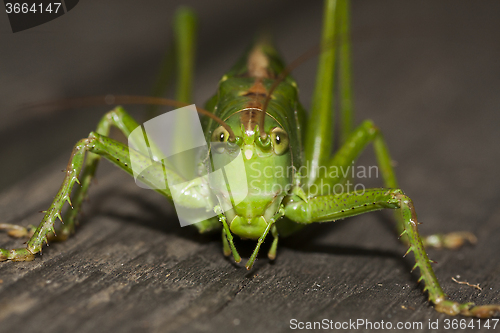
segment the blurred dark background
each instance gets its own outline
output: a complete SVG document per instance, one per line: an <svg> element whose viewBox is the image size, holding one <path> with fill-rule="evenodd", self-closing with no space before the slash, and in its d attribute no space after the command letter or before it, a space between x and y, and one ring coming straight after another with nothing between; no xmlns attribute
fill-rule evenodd
<svg viewBox="0 0 500 333"><path fill-rule="evenodd" d="M500 111L500 1L432 1L415 2L387 1L352 1L354 91L357 123L370 117L382 129L397 166L396 170L401 187L414 200L426 233L457 230L475 231L481 244L458 253L436 251L432 257L441 263L439 276L456 292L474 294L473 290L455 287L449 275L468 272L471 282L489 282L493 289L477 302L500 301L500 289L498 253L500 182L497 171L500 160ZM74 143L92 131L107 107L36 113L19 109L24 104L64 98L108 94L149 94L163 54L172 37L171 27L174 10L180 5L192 6L199 16L198 46L194 92L195 102L200 106L214 92L221 76L236 60L260 28L271 31L286 61L290 62L319 41L322 13L322 1L147 1L115 0L111 1L82 1L69 13L49 23L15 34L11 32L6 15L0 15L0 189L5 192L2 207L5 216L25 216L11 211L12 193L24 193L19 188L64 168ZM384 250L405 253L396 242L386 243L378 239L391 239L392 235L371 217L360 217L351 228L343 224L339 236L315 236L310 243L297 239L286 244L281 264L291 269L297 251L305 264L319 259L325 272L339 251L323 244L381 250L382 259L370 269L383 271ZM322 305L320 312L305 310L302 320L338 315L345 318L358 318L356 310L375 311L367 304L378 300L362 296L358 301L332 305L317 295ZM407 268L398 261L393 261L400 275L413 291L419 313L383 310L400 318L428 318L431 313ZM311 59L293 73L298 82L303 104L308 108L313 87L316 59ZM345 279L355 285L367 282L353 270L349 254L371 260L365 252L347 251L343 258ZM396 289L379 296L385 305L400 309L400 303L393 304L391 300L401 296ZM55 193L33 188L47 202ZM361 163L374 164L373 154L369 148ZM286 311L282 310L280 322L276 329L286 329ZM134 115L140 116L144 107L128 107ZM280 261L266 269L271 273L281 268ZM221 259L222 266L231 271L235 268ZM297 313L300 302L291 307L290 313ZM319 258L308 258L316 253L328 253ZM14 280L19 272L9 265ZM379 180L370 180L370 184L381 184ZM288 261L287 252L294 252ZM214 328L207 323L204 329ZM380 276L369 283L380 281Z"/></svg>
<svg viewBox="0 0 500 333"><path fill-rule="evenodd" d="M10 30L6 14L1 18L0 91L0 188L4 190L60 156L68 156L75 142L88 134L108 107L35 113L19 109L25 104L65 98L109 94L149 94L163 55L171 39L172 14L179 5L192 6L199 15L199 30L194 99L197 104L203 104L214 91L221 76L234 62L261 28L271 31L286 61L290 62L318 42L321 24L322 2L286 1L158 1L145 3L122 1L84 1L66 15L41 26L14 34ZM369 117L382 128L394 158L399 164L397 172L403 189L426 193L430 185L441 190L429 197L449 195L448 186L459 186L453 193L471 197L467 201L478 202L473 193L486 193L485 198L496 194L498 184L491 181L500 157L496 144L500 139L498 107L500 103L500 44L498 40L500 4L494 1L484 1L479 4L468 1L426 1L418 3L387 1L354 1L352 6L355 102L357 123ZM293 72L299 84L303 104L308 108L314 80L316 59L312 59ZM142 107L128 107L137 117L141 115Z"/></svg>
<svg viewBox="0 0 500 333"><path fill-rule="evenodd" d="M32 113L18 111L23 104L72 97L107 94L149 94L161 58L171 38L172 13L180 5L192 6L200 16L195 87L195 102L201 104L213 93L221 75L230 67L259 29L270 29L286 60L290 61L317 43L320 30L322 3L297 1L185 1L151 1L146 4L135 1L88 1L78 5L77 9L49 23L16 34L12 34L5 14L1 19L1 76L0 117L2 169L1 186L5 187L28 174L34 167L13 162L22 155L31 155L35 164L39 167L72 145L91 130L103 110L87 109L45 114L31 119ZM393 135L410 144L426 136L436 124L448 122L451 130L455 118L469 116L473 127L479 125L471 120L491 114L498 95L498 24L499 3L487 0L478 5L470 1L452 1L412 3L388 1L353 1L353 44L357 119L372 118L383 128L391 123L391 119L404 117L413 126L403 130L386 129L389 139ZM294 73L298 80L303 102L308 107L314 76L315 59L305 64ZM433 119L424 119L424 110L432 109ZM9 148L13 141L23 145L15 149ZM453 114L446 113L453 102ZM494 124L494 118L484 123ZM45 147L35 147L42 141Z"/></svg>

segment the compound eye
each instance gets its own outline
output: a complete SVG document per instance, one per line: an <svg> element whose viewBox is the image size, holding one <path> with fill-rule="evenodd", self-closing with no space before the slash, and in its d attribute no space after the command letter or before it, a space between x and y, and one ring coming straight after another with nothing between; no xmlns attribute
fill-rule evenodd
<svg viewBox="0 0 500 333"><path fill-rule="evenodd" d="M271 134L271 139L273 146L274 151L277 155L281 155L287 152L288 150L289 145L289 141L287 133L282 129L278 127L276 127L272 129Z"/></svg>
<svg viewBox="0 0 500 333"><path fill-rule="evenodd" d="M221 142L219 143L227 142L227 141L229 137L229 132L222 126L220 126L213 132L211 140L213 142Z"/></svg>

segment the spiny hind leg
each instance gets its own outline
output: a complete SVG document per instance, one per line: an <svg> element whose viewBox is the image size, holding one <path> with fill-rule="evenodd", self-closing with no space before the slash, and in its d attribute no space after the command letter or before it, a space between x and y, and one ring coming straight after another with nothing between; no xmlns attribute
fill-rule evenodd
<svg viewBox="0 0 500 333"><path fill-rule="evenodd" d="M85 163L80 179L80 187L76 187L72 202L73 202L72 209L67 210L63 218L64 224L57 230L56 234L49 234L49 240L64 241L74 232L78 214L81 210L81 205L86 197L92 180L94 176L101 156L98 154L87 154ZM117 107L104 115L99 122L96 129L96 133L103 136L108 136L112 126L117 128L128 138L130 133L140 125L121 107Z"/></svg>
<svg viewBox="0 0 500 333"><path fill-rule="evenodd" d="M66 175L62 185L50 207L45 213L41 223L29 240L26 248L14 249L10 250L4 249L0 249L0 261L8 260L17 261L30 261L34 259L34 254L40 251L44 242L47 242L47 234L51 233L55 233L54 227L54 223L57 218L62 219L60 213L64 202L68 201L71 206L70 195L74 183L78 181L77 177L83 163L83 154L86 138L78 142L74 148L69 162L65 171ZM28 233L27 230L23 231L21 227L20 229L10 229L10 235L14 230L14 235L17 236Z"/></svg>
<svg viewBox="0 0 500 333"><path fill-rule="evenodd" d="M458 314L483 318L487 318L500 315L500 305L490 305L476 306L472 303L458 303L447 298L438 281L431 266L431 261L427 255L418 232L418 219L412 201L398 189L372 189L335 195L327 195L309 198L307 202L298 197L294 197L285 208L285 216L295 222L307 224L317 222L328 222L372 211L383 209L394 209L400 215L403 222L403 232L408 238L409 248L405 255L413 251L415 258L415 264L414 269L419 268L421 276L419 280L425 283L424 291L428 292L429 300L434 304L437 311L452 315Z"/></svg>
<svg viewBox="0 0 500 333"><path fill-rule="evenodd" d="M64 223L55 233L49 232L47 236L48 240L53 241L62 241L67 239L74 231L75 226L78 214L81 210L81 206L85 198L92 179L95 173L100 157L98 154L88 154L82 174L80 176L80 187L76 188L72 201L69 196L65 199L71 205L72 209L67 210L62 220ZM130 135L132 130L139 126L135 120L121 107L118 107L106 113L99 122L96 129L96 133L105 136L109 135L110 127L115 126L126 136ZM23 237L32 237L37 228L31 225L27 227L23 227L18 225L2 223L0 226L0 230L6 230L9 236L18 238ZM69 173L67 168L66 173Z"/></svg>
<svg viewBox="0 0 500 333"><path fill-rule="evenodd" d="M72 180L68 181L68 171L64 182L49 211L45 212L45 216L38 228L32 227L26 228L9 224L0 224L0 230L4 229L13 237L31 236L27 249L6 250L0 248L0 260L33 260L33 253L39 252L44 241L51 240L64 240L74 232L76 219L98 164L100 156L113 155L113 152L106 152L105 147L100 147L104 149L99 152L93 151L97 154L87 154L87 159L80 178L81 187L76 189L73 198L73 206L69 197L75 181L78 182L78 171ZM194 65L194 34L196 23L195 15L188 9L181 9L176 12L174 30L178 44L176 48L179 67L177 83L178 87L177 99L189 103L192 89L192 76ZM120 107L117 107L102 118L98 125L96 132L99 136L108 136L110 127L115 126L121 130L123 134L128 137L131 131L139 125ZM53 225L56 218L61 219L60 212L65 200L73 207L64 214L64 223L55 234ZM200 231L211 230L214 226L214 220L196 224ZM164 189L157 189L158 192L171 199L170 189L166 185ZM113 157L111 161L132 174L130 167L122 162L116 162ZM154 143L150 142L149 148L153 155L160 156L155 154L158 150ZM164 171L173 174L172 170L163 170L158 166L154 166L164 178ZM79 159L74 149L68 168L74 159ZM64 187L70 191L64 196L60 195ZM120 150L128 152L128 147L124 146ZM82 148L82 140L75 147ZM204 200L198 200L193 205L198 205ZM52 209L57 200L58 209ZM82 161L77 161L81 168ZM154 184L162 179L154 180ZM161 94L161 88L157 94ZM173 177L179 177L176 173ZM87 146L86 150L91 151Z"/></svg>
<svg viewBox="0 0 500 333"><path fill-rule="evenodd" d="M345 171L352 167L352 161L355 161L369 143L373 143L376 156L385 187L395 189L399 188L388 149L384 139L379 129L374 125L372 121L367 120L354 130L331 160L328 162L327 166L340 168L342 172L338 172L338 177L334 178L323 178L322 181L332 185L345 181L344 175L351 174ZM469 232L453 232L445 234L437 234L426 236L422 236L422 242L427 247L456 249L468 242L474 244L477 240L475 236ZM400 214L395 213L396 225L397 232L401 235L404 231L404 222L401 218ZM401 236L402 243L408 244L408 240L406 236Z"/></svg>
<svg viewBox="0 0 500 333"><path fill-rule="evenodd" d="M174 31L176 43L176 59L179 65L179 69L177 75L177 87L178 87L176 99L183 102L190 102L192 91L192 80L194 68L194 46L196 19L195 15L190 9L182 8L175 12L174 27ZM65 218L65 222L58 234L58 238L66 239L68 235L74 232L74 223L82 202L87 192L90 182L94 175L100 156L95 154L89 154L82 176L82 186L76 191L74 201L75 209L69 210ZM117 107L103 117L98 125L96 132L101 135L108 136L110 127L115 125L128 139L130 134L139 125L122 107ZM163 93L162 83L158 82L155 88L154 96L159 96ZM157 156L162 156L155 144L150 142L150 148L153 154ZM168 73L162 73L161 76L169 76ZM164 81L165 78L160 77L158 81Z"/></svg>
<svg viewBox="0 0 500 333"><path fill-rule="evenodd" d="M353 100L352 96L351 65L350 20L350 5L349 1L339 1L337 11L339 47L339 95L340 107L340 136L342 148L327 165L343 167L344 169L351 166L351 162L355 160L359 154L369 142L373 142L380 168L381 168L385 186L389 188L399 188L391 162L390 156L385 142L379 130L369 121L364 123L353 132L352 129L352 122L354 118ZM452 232L445 234L436 234L422 237L423 244L428 247L455 249L461 247L464 243L468 242L473 244L477 242L476 236L469 232ZM398 214L395 214L397 225L397 230L400 235L404 231L403 222ZM407 238L402 236L401 240L407 244ZM336 181L343 181L339 179Z"/></svg>
<svg viewBox="0 0 500 333"><path fill-rule="evenodd" d="M61 209L66 201L71 205L70 194L75 183L79 183L82 185L75 201L82 201L98 160L91 158L87 159L87 169L93 172L82 173L82 182L77 178L81 171L86 151L90 152L89 157L96 155L103 156L130 174L133 174L130 163L131 155L137 163L151 164L151 159L129 148L123 144L100 134L92 132L88 138L80 140L74 147L65 172L66 176L54 200L28 242L26 248L15 249L11 250L4 249L0 249L0 261L8 260L17 261L29 261L34 259L34 254L40 252L43 244L47 242L49 238L53 238L50 234L57 234L53 226L57 218L62 221L61 214ZM164 180L164 174L165 170L161 163L153 163L148 178L142 179L143 182L149 185L156 184L160 181ZM169 189L166 185L164 189L157 189L157 191L171 199L171 194ZM64 232L70 233L73 229L73 226L68 227L63 224L63 239L68 236ZM87 182L87 188L83 188L83 180ZM78 208L75 203L74 210ZM92 162L89 167L89 160ZM77 214L69 216L75 217Z"/></svg>

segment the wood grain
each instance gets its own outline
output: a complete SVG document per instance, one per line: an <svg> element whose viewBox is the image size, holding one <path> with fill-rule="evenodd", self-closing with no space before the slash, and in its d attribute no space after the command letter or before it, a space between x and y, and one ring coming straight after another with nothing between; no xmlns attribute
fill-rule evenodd
<svg viewBox="0 0 500 333"><path fill-rule="evenodd" d="M398 242L391 228L391 214L370 214L330 224L315 225L288 239L280 240L277 259L272 263L265 257L267 242L252 271L224 258L219 235L199 235L192 229L180 227L170 204L153 192L138 188L128 176L103 162L76 234L66 243L50 244L32 263L0 263L0 332L140 332L287 332L293 317L299 321L352 320L422 322L425 330L428 321L439 319L441 332L446 316L435 312L417 284L418 272L410 273L413 256L401 258L406 249ZM397 167L400 185L414 201L424 233L466 230L476 233L480 243L455 251L428 250L430 257L438 262L434 267L444 289L452 299L481 304L500 303L500 180L498 176L500 131L500 71L498 34L500 7L497 2L427 1L417 3L355 2L353 8L354 38L354 61L357 122L370 117L382 129ZM168 27L175 3L157 2L158 11L142 9L132 1L115 1L109 6L81 2L71 13L40 28L12 35L4 23L0 29L8 50L0 54L0 63L9 65L2 78L0 147L2 183L0 198L0 219L6 223L36 224L58 189L72 144L92 130L103 110L21 115L16 108L21 102L106 93L146 94L168 35ZM282 10L283 1L268 5L262 1L255 5L222 1L216 9L202 1L191 3L201 14L196 102L201 104L215 89L219 76L233 63L259 24L241 25L260 15L268 21L288 62L317 41L321 5L292 2ZM314 67L314 60L295 72L305 105L309 103ZM1 247L20 247L23 241L0 235ZM237 246L247 259L255 243L237 240ZM452 282L451 277L481 285L482 291ZM49 47L36 57L33 52L38 37ZM367 166L375 162L370 148L360 162ZM164 18L157 37L151 35L152 26ZM30 69L29 59L47 69ZM96 13L92 23L86 23L92 10ZM381 179L369 179L371 185L380 184Z"/></svg>

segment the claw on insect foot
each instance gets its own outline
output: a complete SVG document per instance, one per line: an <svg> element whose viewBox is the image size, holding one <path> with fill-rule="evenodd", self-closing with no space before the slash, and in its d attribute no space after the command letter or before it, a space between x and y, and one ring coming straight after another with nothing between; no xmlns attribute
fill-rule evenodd
<svg viewBox="0 0 500 333"><path fill-rule="evenodd" d="M255 262L250 262L250 259L249 262L247 262L245 266L247 270L249 270L253 267L253 263Z"/></svg>
<svg viewBox="0 0 500 333"><path fill-rule="evenodd" d="M460 314L466 316L481 318L489 318L500 315L500 305L484 305L476 306L471 302L462 304L449 300L440 300L435 303L435 309L439 312L445 313L449 315L455 315Z"/></svg>
<svg viewBox="0 0 500 333"><path fill-rule="evenodd" d="M21 248L17 249L8 250L4 249L0 249L0 261L4 261L8 260L15 261L32 261L34 258L34 254L29 251L28 249L24 248Z"/></svg>
<svg viewBox="0 0 500 333"><path fill-rule="evenodd" d="M498 305L485 305L481 306L476 306L469 310L468 310L472 316L474 316L480 318L488 318L496 316L500 316L500 306Z"/></svg>

